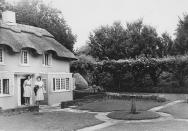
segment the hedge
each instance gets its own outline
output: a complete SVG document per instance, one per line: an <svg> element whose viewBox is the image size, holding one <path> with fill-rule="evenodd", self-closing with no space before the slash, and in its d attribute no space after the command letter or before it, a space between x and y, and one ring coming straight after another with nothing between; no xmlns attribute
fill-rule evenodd
<svg viewBox="0 0 188 131"><path fill-rule="evenodd" d="M89 83L101 86L108 91L128 91L151 92L182 92L186 90L187 91L186 89L182 89L184 87L187 74L188 74L188 55L184 55L182 56L170 56L162 58L151 58L141 57L136 59L114 60L106 60L99 62L96 63L86 62L86 66L84 66L84 62L82 61L77 61L72 64L72 69L74 69L74 72L79 72L81 69L83 73L83 68L85 69L84 73L90 72L89 73L89 78L92 82ZM172 74L172 76L177 82L177 84L175 83L174 82L172 86L177 85L177 87L183 87L180 89L173 89L169 91L160 87L158 87L160 82L159 78L163 72L167 72ZM169 85L171 80L168 80ZM80 64L74 64L76 63L82 63ZM84 67L87 67L86 70ZM78 66L80 65L81 67Z"/></svg>

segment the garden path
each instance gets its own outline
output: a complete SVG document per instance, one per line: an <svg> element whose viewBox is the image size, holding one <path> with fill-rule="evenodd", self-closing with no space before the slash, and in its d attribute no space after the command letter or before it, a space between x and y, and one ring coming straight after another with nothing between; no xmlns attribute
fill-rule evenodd
<svg viewBox="0 0 188 131"><path fill-rule="evenodd" d="M71 108L60 109L60 107L41 106L40 107L40 112L47 112L62 111L78 113L94 113L96 114L95 117L100 120L105 122L100 124L92 126L83 128L78 130L79 131L87 131L106 130L110 130L112 128L114 131L114 128L120 130L119 127L122 127L120 126L116 126L119 125L140 123L152 123L156 122L169 121L174 120L180 122L188 122L188 119L175 119L172 115L165 113L161 112L157 112L160 110L169 106L175 105L175 104L184 102L184 100L177 100L173 101L164 105L158 106L151 109L148 111L153 111L161 115L161 117L156 119L144 120L118 120L112 119L106 116L111 112L91 112L87 110L83 110L73 109L70 107ZM124 128L121 129L124 130Z"/></svg>
<svg viewBox="0 0 188 131"><path fill-rule="evenodd" d="M167 108L165 107L171 106L184 101L185 100L178 100L171 102L161 106L155 107L149 110L149 111L153 111L161 115L162 116L156 119L144 120L115 120L107 117L107 116L110 112L103 113L99 112L94 116L98 119L102 121L104 121L104 123L97 125L89 127L86 127L82 129L77 130L80 131L92 131L101 130L107 127L114 126L112 125L124 124L135 123L152 122L158 122L170 120L175 120L172 115L166 113L158 112L156 112L162 109L163 108ZM182 120L178 119L176 119L179 121L184 121L188 122L188 120L184 119L185 120L181 119Z"/></svg>

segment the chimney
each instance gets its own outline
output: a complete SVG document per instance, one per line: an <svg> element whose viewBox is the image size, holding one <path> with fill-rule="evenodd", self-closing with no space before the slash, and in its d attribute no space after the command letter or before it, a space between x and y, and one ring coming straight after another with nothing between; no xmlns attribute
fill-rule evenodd
<svg viewBox="0 0 188 131"><path fill-rule="evenodd" d="M9 11L5 11L3 12L2 13L2 21L7 24L10 25L16 25L16 23L15 12Z"/></svg>

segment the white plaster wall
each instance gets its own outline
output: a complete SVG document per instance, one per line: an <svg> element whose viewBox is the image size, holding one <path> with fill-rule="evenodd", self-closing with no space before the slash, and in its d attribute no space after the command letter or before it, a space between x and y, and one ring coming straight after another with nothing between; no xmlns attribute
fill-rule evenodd
<svg viewBox="0 0 188 131"><path fill-rule="evenodd" d="M0 97L0 107L3 109L13 108L18 106L17 103L17 99L16 94L13 96L8 96Z"/></svg>
<svg viewBox="0 0 188 131"><path fill-rule="evenodd" d="M20 62L20 53L16 53L12 54L8 53L5 49L4 56L5 56L4 63L3 65L0 65L0 73L1 71L16 72L24 72L39 73L62 72L69 73L70 71L70 61L60 60L52 58L52 66L50 67L46 67L42 65L42 60L43 56L41 55L34 56L30 54L29 57L29 65L25 66L21 65ZM15 76L14 95L10 96L2 97L0 97L0 107L3 107L3 109L12 108L17 107L18 105L18 97L18 88L20 88L21 87L17 87L17 78L15 74ZM51 105L58 103L59 103L62 101L72 100L73 98L73 96L72 91L63 92L55 93L50 92L50 90L47 92L49 93L48 98L48 104ZM50 83L50 79L47 80L49 81L48 88L50 89L52 88Z"/></svg>
<svg viewBox="0 0 188 131"><path fill-rule="evenodd" d="M50 92L49 94L48 105L54 105L59 104L63 101L68 101L73 100L73 92L71 91L66 91L64 92Z"/></svg>
<svg viewBox="0 0 188 131"><path fill-rule="evenodd" d="M12 91L10 92L10 96L6 95L8 96L0 96L0 107L2 107L2 109L6 109L10 108L17 107L18 103L17 100L18 100L17 96L18 92L17 93L17 89L18 91L17 86L14 86ZM17 84L17 80L16 82L17 76L15 76L14 79L14 83Z"/></svg>
<svg viewBox="0 0 188 131"><path fill-rule="evenodd" d="M69 61L61 60L56 59L52 58L52 66L50 67L46 67L42 65L42 60L43 56L41 55L34 56L30 54L29 57L29 65L25 66L21 65L20 62L20 53L16 53L12 54L6 52L8 51L5 51L4 56L5 54L4 65L0 65L0 71L20 72L47 72L45 73L52 72L66 72L66 73L70 72L70 63Z"/></svg>
<svg viewBox="0 0 188 131"><path fill-rule="evenodd" d="M72 85L72 75L70 74L61 74L57 75L53 74L49 74L48 77L48 84L50 88L48 91L48 105L60 104L63 101L68 101L73 100L73 96ZM56 77L69 78L70 81L69 82L70 90L68 91L58 92L54 92L53 89L53 78Z"/></svg>

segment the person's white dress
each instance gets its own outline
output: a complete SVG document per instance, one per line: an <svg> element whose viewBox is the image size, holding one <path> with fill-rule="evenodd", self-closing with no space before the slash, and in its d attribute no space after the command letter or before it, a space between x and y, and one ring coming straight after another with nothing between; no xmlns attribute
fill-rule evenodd
<svg viewBox="0 0 188 131"><path fill-rule="evenodd" d="M44 94L44 89L43 85L44 85L42 81L38 81L34 84L39 86L39 90L38 88L36 96L36 101L39 101L44 100L44 96L43 92Z"/></svg>
<svg viewBox="0 0 188 131"><path fill-rule="evenodd" d="M24 82L23 89L24 87L24 91L23 96L26 97L31 97L32 93L31 84L31 80L25 80Z"/></svg>

